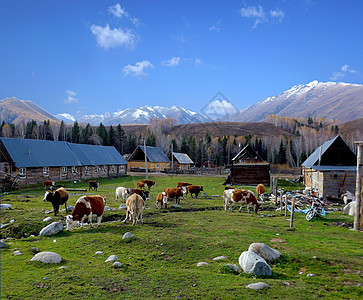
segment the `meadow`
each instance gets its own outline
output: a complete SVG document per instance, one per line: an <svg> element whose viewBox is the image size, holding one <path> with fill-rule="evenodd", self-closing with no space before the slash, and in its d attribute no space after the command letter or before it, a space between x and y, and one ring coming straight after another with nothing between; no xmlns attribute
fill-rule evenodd
<svg viewBox="0 0 363 300"><path fill-rule="evenodd" d="M314 218L311 222L305 221L305 214L295 214L294 229L290 229L289 217L285 217L272 203L264 202L258 214L248 213L245 208L239 213L237 207L233 211L223 211L223 177L206 177L148 176L158 184L153 187L144 212L144 226L121 223L126 210L117 208L124 202L115 200L115 188L119 186L135 187L141 176L127 176L120 178L99 180L100 186L97 192L70 192L69 205L73 205L80 196L86 194L103 194L112 210L105 212L101 227L77 229L70 232L64 231L52 237L39 237L39 232L45 225L43 219L50 216L56 221L64 222L65 210L55 217L47 211L52 209L51 203L43 202L44 189L39 184L1 194L1 203L12 203L12 209L0 211L1 223L14 222L1 229L1 237L10 247L1 249L1 299L70 299L158 299L256 299L363 299L363 245L362 232L353 231L342 225L353 223L353 217L345 215L340 211L332 211L325 217ZM281 258L271 265L272 276L263 278L243 273L235 273L225 266L229 263L238 265L238 257L254 242L262 242L282 253ZM168 209L155 209L155 196L166 187L175 187L178 180L204 186L204 190L210 197L204 197L181 199L180 208L169 207L175 202L169 203ZM60 264L46 264L29 261L34 255L34 246L41 251L54 251L64 259ZM245 288L249 283L266 282L270 288L257 291ZM112 254L117 256L122 265L118 270L104 261ZM88 182L64 183L65 188L88 188ZM135 238L123 240L125 232L131 232ZM227 259L213 261L215 257L224 255ZM19 249L22 255L14 256L14 249ZM206 262L210 264L198 267L197 262ZM296 186L286 186L287 189L296 189ZM256 187L244 187L252 190Z"/></svg>

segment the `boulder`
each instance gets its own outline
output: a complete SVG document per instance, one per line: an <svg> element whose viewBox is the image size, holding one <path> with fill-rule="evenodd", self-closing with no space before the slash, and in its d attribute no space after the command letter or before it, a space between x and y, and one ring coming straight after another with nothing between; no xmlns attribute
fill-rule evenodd
<svg viewBox="0 0 363 300"><path fill-rule="evenodd" d="M214 258L213 257L213 261L215 261L227 259L227 257L225 256L219 256Z"/></svg>
<svg viewBox="0 0 363 300"><path fill-rule="evenodd" d="M346 215L354 216L355 214L355 205L356 201L353 201L349 203L343 208L343 214L348 214Z"/></svg>
<svg viewBox="0 0 363 300"><path fill-rule="evenodd" d="M111 209L111 207L109 206L105 206L104 209L104 211L110 211Z"/></svg>
<svg viewBox="0 0 363 300"><path fill-rule="evenodd" d="M118 259L116 255L112 255L108 257L105 262L119 261L118 260Z"/></svg>
<svg viewBox="0 0 363 300"><path fill-rule="evenodd" d="M44 219L43 218L43 222L47 222L45 223L52 221L53 220L52 217L48 217Z"/></svg>
<svg viewBox="0 0 363 300"><path fill-rule="evenodd" d="M0 248L8 248L9 247L4 241L0 241Z"/></svg>
<svg viewBox="0 0 363 300"><path fill-rule="evenodd" d="M126 239L134 237L134 235L132 233L128 232L127 232L123 235L123 239Z"/></svg>
<svg viewBox="0 0 363 300"><path fill-rule="evenodd" d="M112 264L113 268L121 268L122 264L120 262L116 261Z"/></svg>
<svg viewBox="0 0 363 300"><path fill-rule="evenodd" d="M12 205L10 204L0 204L0 208L1 210L4 209L11 209L12 207Z"/></svg>
<svg viewBox="0 0 363 300"><path fill-rule="evenodd" d="M249 247L248 251L250 251L254 252L269 262L272 262L277 259L281 256L281 253L278 251L274 249L270 248L270 247L263 243L252 243Z"/></svg>
<svg viewBox="0 0 363 300"><path fill-rule="evenodd" d="M257 290L264 289L262 288L267 288L270 286L265 283L261 282L256 282L258 283L253 283L246 286L246 288Z"/></svg>
<svg viewBox="0 0 363 300"><path fill-rule="evenodd" d="M271 268L263 258L254 252L250 251L245 251L240 255L239 259L239 263L242 269L245 273L251 273L255 275L262 276L271 276Z"/></svg>
<svg viewBox="0 0 363 300"><path fill-rule="evenodd" d="M52 222L52 223L45 227L40 231L39 236L49 236L54 235L62 231L63 231L63 224L60 222Z"/></svg>
<svg viewBox="0 0 363 300"><path fill-rule="evenodd" d="M62 261L62 257L58 254L54 252L40 252L36 254L30 261L39 261L41 262L50 264L51 263L59 263Z"/></svg>

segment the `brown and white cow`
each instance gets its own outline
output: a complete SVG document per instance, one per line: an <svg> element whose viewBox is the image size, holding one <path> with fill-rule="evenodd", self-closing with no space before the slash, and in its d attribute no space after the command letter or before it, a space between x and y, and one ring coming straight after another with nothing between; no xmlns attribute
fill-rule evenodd
<svg viewBox="0 0 363 300"><path fill-rule="evenodd" d="M135 193L136 194L140 195L145 201L149 199L149 191L146 191L142 189L128 188L127 191L129 195L131 195Z"/></svg>
<svg viewBox="0 0 363 300"><path fill-rule="evenodd" d="M44 196L43 201L47 201L51 202L54 210L54 215L56 215L58 214L60 205L65 205L66 212L67 214L67 201L69 197L68 193L65 188L61 187L62 188L58 188L55 192L47 191Z"/></svg>
<svg viewBox="0 0 363 300"><path fill-rule="evenodd" d="M147 189L150 190L151 188L151 187L156 185L156 182L151 180L143 179L145 180L140 180L140 182L144 183L144 186L149 188Z"/></svg>
<svg viewBox="0 0 363 300"><path fill-rule="evenodd" d="M197 199L199 193L202 191L204 191L203 186L202 186L191 185L187 186L187 193L188 191L193 199L193 195L194 193Z"/></svg>
<svg viewBox="0 0 363 300"><path fill-rule="evenodd" d="M157 210L160 203L160 208L163 208L163 204L165 209L166 208L167 208L168 201L167 196L165 192L161 192L163 193L158 193L157 197L156 198L156 206Z"/></svg>
<svg viewBox="0 0 363 300"><path fill-rule="evenodd" d="M258 198L259 199L262 201L263 201L263 196L266 191L266 189L264 185L262 184L258 184L256 188L256 190Z"/></svg>
<svg viewBox="0 0 363 300"><path fill-rule="evenodd" d="M177 185L178 188L182 188L183 192L184 192L184 196L186 196L188 194L187 187L188 186L193 184L189 183L183 182L178 182Z"/></svg>
<svg viewBox="0 0 363 300"><path fill-rule="evenodd" d="M261 205L257 200L254 195L253 192L239 189L230 189L224 191L224 207L225 211L227 211L227 207L229 204L229 209L232 210L232 204L235 203L240 203L241 205L239 209L240 212L242 208L244 202L247 206L247 210L249 214L249 205L254 205L256 214L258 209Z"/></svg>
<svg viewBox="0 0 363 300"><path fill-rule="evenodd" d="M133 193L135 194L130 195L126 201L126 206L127 206L125 219L121 222L123 222L126 224L127 219L132 220L132 226L133 224L141 222L141 225L143 225L143 221L142 216L145 205L145 203L143 199L140 195Z"/></svg>
<svg viewBox="0 0 363 300"><path fill-rule="evenodd" d="M71 231L79 221L81 224L81 228L83 228L83 222L86 217L88 217L89 225L93 229L92 220L93 215L97 215L97 226L99 227L100 225L105 206L106 202L106 198L101 195L95 195L93 196L86 196L80 197L77 201L71 214L66 216L66 230Z"/></svg>
<svg viewBox="0 0 363 300"><path fill-rule="evenodd" d="M176 203L178 204L180 203L180 199L179 198L183 197L184 192L183 191L181 188L166 188L165 187L164 192L167 198L167 202L170 199L175 199Z"/></svg>
<svg viewBox="0 0 363 300"><path fill-rule="evenodd" d="M55 182L51 180L44 180L43 184L44 186L44 188L45 190L50 189L55 185Z"/></svg>
<svg viewBox="0 0 363 300"><path fill-rule="evenodd" d="M96 190L97 191L98 186L99 188L99 183L96 181L89 181L89 189L90 191L93 187L93 190Z"/></svg>

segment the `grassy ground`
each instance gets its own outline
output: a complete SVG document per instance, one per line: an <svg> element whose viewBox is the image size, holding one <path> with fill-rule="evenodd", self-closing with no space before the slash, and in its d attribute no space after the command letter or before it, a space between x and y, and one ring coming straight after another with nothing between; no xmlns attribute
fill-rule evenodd
<svg viewBox="0 0 363 300"><path fill-rule="evenodd" d="M51 209L51 203L42 202L44 191L39 185L1 195L1 202L13 204L13 209L0 211L1 223L14 222L1 230L1 236L10 247L1 250L1 299L49 298L62 299L68 298L111 299L117 298L132 299L178 298L195 299L247 299L257 297L261 299L314 299L318 298L337 299L363 299L362 279L363 275L363 249L362 234L337 225L352 222L354 217L344 215L339 211L329 213L325 218L316 218L309 222L305 220L305 215L295 214L295 230L289 230L289 222L285 216L274 210L271 204L263 203L263 210L256 215L244 211L223 212L223 197L216 197L223 194L222 177L175 177L171 176L149 177L158 183L152 190L150 199L144 212L144 226L124 224L119 221L124 218L125 210L116 210L122 202L115 202L114 190L118 186L135 187L140 177L128 176L124 178L101 180L98 193L106 196L108 205L115 210L106 211L100 228L91 229L87 227L49 237L36 236L44 225L43 219L48 216L63 222L64 211L58 217L43 212ZM280 251L283 255L276 263L271 264L272 276L268 278L257 278L248 274L234 274L225 267L227 263L238 264L238 257L254 242L262 242ZM177 181L185 181L204 186L205 191L212 199L201 198L181 200L182 209L172 208L157 210L154 201L156 194L166 187L175 187ZM54 265L30 262L34 255L32 247L36 247L43 251L54 251L62 256L64 262ZM246 289L246 285L260 281L267 283L271 288L259 291ZM119 270L104 261L112 254L116 254L122 264ZM73 205L84 192L72 192L68 205ZM87 183L64 183L66 188L87 188ZM136 237L129 240L123 240L122 235L129 231ZM213 257L228 256L225 260L213 261ZM18 248L23 254L15 257L13 251ZM210 263L201 267L195 266L202 261ZM65 265L67 269L58 269ZM96 255L96 251L104 253Z"/></svg>

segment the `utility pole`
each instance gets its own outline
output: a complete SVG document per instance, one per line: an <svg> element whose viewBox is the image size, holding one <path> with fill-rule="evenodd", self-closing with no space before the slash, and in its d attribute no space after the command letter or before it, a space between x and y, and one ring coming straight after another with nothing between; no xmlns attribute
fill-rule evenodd
<svg viewBox="0 0 363 300"><path fill-rule="evenodd" d="M357 160L356 181L356 190L355 194L356 198L355 206L354 225L354 230L358 231L359 230L360 230L361 217L361 213L362 189L362 179L363 173L361 173L361 169L363 166L363 141L355 142L356 145L357 143Z"/></svg>
<svg viewBox="0 0 363 300"><path fill-rule="evenodd" d="M171 165L172 170L174 170L173 161L173 143L171 143L171 152L172 166Z"/></svg>
<svg viewBox="0 0 363 300"><path fill-rule="evenodd" d="M147 180L148 178L148 173L147 158L146 142L144 139L144 147L145 161L146 178Z"/></svg>

